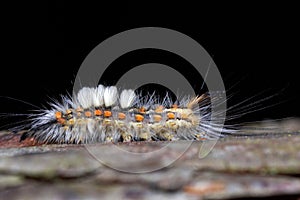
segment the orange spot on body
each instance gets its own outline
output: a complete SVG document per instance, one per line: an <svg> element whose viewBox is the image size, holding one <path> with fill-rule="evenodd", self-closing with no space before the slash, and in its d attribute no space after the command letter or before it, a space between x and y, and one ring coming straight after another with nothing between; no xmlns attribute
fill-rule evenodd
<svg viewBox="0 0 300 200"><path fill-rule="evenodd" d="M58 117L57 122L61 124L65 124L66 120L63 118L59 118Z"/></svg>
<svg viewBox="0 0 300 200"><path fill-rule="evenodd" d="M175 114L171 112L167 113L168 120L169 119L175 119Z"/></svg>
<svg viewBox="0 0 300 200"><path fill-rule="evenodd" d="M160 122L162 120L162 116L160 115L154 115L153 118L155 122Z"/></svg>
<svg viewBox="0 0 300 200"><path fill-rule="evenodd" d="M62 118L62 113L58 111L54 113L56 114L55 115L56 119L58 119Z"/></svg>
<svg viewBox="0 0 300 200"><path fill-rule="evenodd" d="M112 116L112 112L110 111L104 111L104 117L111 117Z"/></svg>
<svg viewBox="0 0 300 200"><path fill-rule="evenodd" d="M97 116L98 116L102 115L102 111L98 109L94 111L94 115Z"/></svg>
<svg viewBox="0 0 300 200"><path fill-rule="evenodd" d="M139 110L139 113L145 114L146 109L144 107L140 107L142 108L139 108L138 112Z"/></svg>
<svg viewBox="0 0 300 200"><path fill-rule="evenodd" d="M91 117L92 116L92 112L88 111L87 111L84 113L86 117Z"/></svg>
<svg viewBox="0 0 300 200"><path fill-rule="evenodd" d="M144 120L144 119L143 115L137 114L135 116L135 120L138 122L140 122Z"/></svg>
<svg viewBox="0 0 300 200"><path fill-rule="evenodd" d="M118 113L118 119L122 120L126 118L126 114L124 113Z"/></svg>

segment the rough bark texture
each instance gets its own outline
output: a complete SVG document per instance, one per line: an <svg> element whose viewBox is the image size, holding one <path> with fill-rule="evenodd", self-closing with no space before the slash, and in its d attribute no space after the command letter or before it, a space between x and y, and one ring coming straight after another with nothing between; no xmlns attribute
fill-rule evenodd
<svg viewBox="0 0 300 200"><path fill-rule="evenodd" d="M93 144L88 147L83 145L53 145L39 144L29 139L19 143L20 135L8 132L0 132L0 199L146 199L219 199L242 198L261 198L300 199L300 136L298 122L293 121L293 130L287 130L266 134L251 134L251 130L241 132L239 137L227 137L219 140L210 153L202 159L198 157L200 146L207 141L192 142L190 146L188 141L169 142L140 142L113 144ZM127 173L116 170L108 166L110 164L95 158L95 152L105 152L114 160L118 160L118 167L153 169L157 166L166 166L157 170L145 173ZM165 152L153 160L146 157L144 162L131 167L129 163L135 163L131 158L111 150L115 146L123 151L137 153L154 152L162 148L166 148ZM184 146L189 146L184 152ZM251 136L242 136L246 133Z"/></svg>

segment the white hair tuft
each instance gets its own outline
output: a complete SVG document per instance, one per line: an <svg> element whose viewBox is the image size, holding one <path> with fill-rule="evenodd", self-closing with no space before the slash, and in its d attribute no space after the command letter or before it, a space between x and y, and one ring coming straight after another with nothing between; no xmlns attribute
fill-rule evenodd
<svg viewBox="0 0 300 200"><path fill-rule="evenodd" d="M136 97L134 90L128 89L130 90L123 90L120 96L120 100L119 100L121 108L123 108L123 109L131 107Z"/></svg>
<svg viewBox="0 0 300 200"><path fill-rule="evenodd" d="M103 85L99 85L96 89L95 87L93 98L93 103L95 107L103 106L104 102L104 93L105 87Z"/></svg>
<svg viewBox="0 0 300 200"><path fill-rule="evenodd" d="M118 92L116 87L114 86L108 86L110 87L106 87L104 91L104 102L106 107L109 107L115 104L118 98Z"/></svg>
<svg viewBox="0 0 300 200"><path fill-rule="evenodd" d="M78 92L77 97L78 101L80 104L84 109L91 107L93 105L94 93L94 88L84 87Z"/></svg>

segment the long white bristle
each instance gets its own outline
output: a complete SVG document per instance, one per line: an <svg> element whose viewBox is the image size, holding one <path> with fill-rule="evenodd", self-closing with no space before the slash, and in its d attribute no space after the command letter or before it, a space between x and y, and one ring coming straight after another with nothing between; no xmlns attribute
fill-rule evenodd
<svg viewBox="0 0 300 200"><path fill-rule="evenodd" d="M116 103L118 96L117 88L115 86L111 86L106 88L105 87L104 94L104 102L106 107L108 107L114 105Z"/></svg>
<svg viewBox="0 0 300 200"><path fill-rule="evenodd" d="M100 85L96 88L95 89L93 99L93 103L95 107L98 107L103 105L104 103L104 93L105 87L102 85Z"/></svg>
<svg viewBox="0 0 300 200"><path fill-rule="evenodd" d="M128 107L132 106L133 103L136 97L135 92L133 90L129 89L130 90L123 90L120 96L120 100L119 100L121 108L130 108Z"/></svg>
<svg viewBox="0 0 300 200"><path fill-rule="evenodd" d="M85 109L91 107L93 104L94 88L84 87L78 92L77 97L78 101L83 108Z"/></svg>

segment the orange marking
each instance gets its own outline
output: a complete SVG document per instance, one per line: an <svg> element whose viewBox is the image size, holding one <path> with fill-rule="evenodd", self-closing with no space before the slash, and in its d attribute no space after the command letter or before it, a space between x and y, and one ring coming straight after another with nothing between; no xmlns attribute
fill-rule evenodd
<svg viewBox="0 0 300 200"><path fill-rule="evenodd" d="M156 113L162 113L164 108L164 107L160 105L161 106L158 106L155 110Z"/></svg>
<svg viewBox="0 0 300 200"><path fill-rule="evenodd" d="M71 114L72 112L72 110L68 109L66 110L66 114Z"/></svg>
<svg viewBox="0 0 300 200"><path fill-rule="evenodd" d="M124 113L118 113L118 117L121 121L122 120L126 118L126 114Z"/></svg>
<svg viewBox="0 0 300 200"><path fill-rule="evenodd" d="M135 120L138 122L140 122L144 120L144 119L143 115L137 114L135 116Z"/></svg>
<svg viewBox="0 0 300 200"><path fill-rule="evenodd" d="M104 117L111 117L112 116L112 112L110 111L104 111Z"/></svg>
<svg viewBox="0 0 300 200"><path fill-rule="evenodd" d="M56 114L55 115L56 119L58 119L62 118L62 113L58 111L54 113Z"/></svg>
<svg viewBox="0 0 300 200"><path fill-rule="evenodd" d="M98 109L94 111L95 116L99 116L102 115L102 111Z"/></svg>
<svg viewBox="0 0 300 200"><path fill-rule="evenodd" d="M168 120L169 119L175 119L175 114L171 112L167 113Z"/></svg>
<svg viewBox="0 0 300 200"><path fill-rule="evenodd" d="M88 111L87 111L84 113L86 117L91 117L92 116L92 112Z"/></svg>
<svg viewBox="0 0 300 200"><path fill-rule="evenodd" d="M155 122L160 122L162 120L162 116L160 115L154 115L153 117Z"/></svg>
<svg viewBox="0 0 300 200"><path fill-rule="evenodd" d="M59 118L58 117L57 122L61 124L65 124L65 121L67 121L63 118Z"/></svg>
<svg viewBox="0 0 300 200"><path fill-rule="evenodd" d="M145 109L146 108L143 107L139 108L139 113L145 114Z"/></svg>

